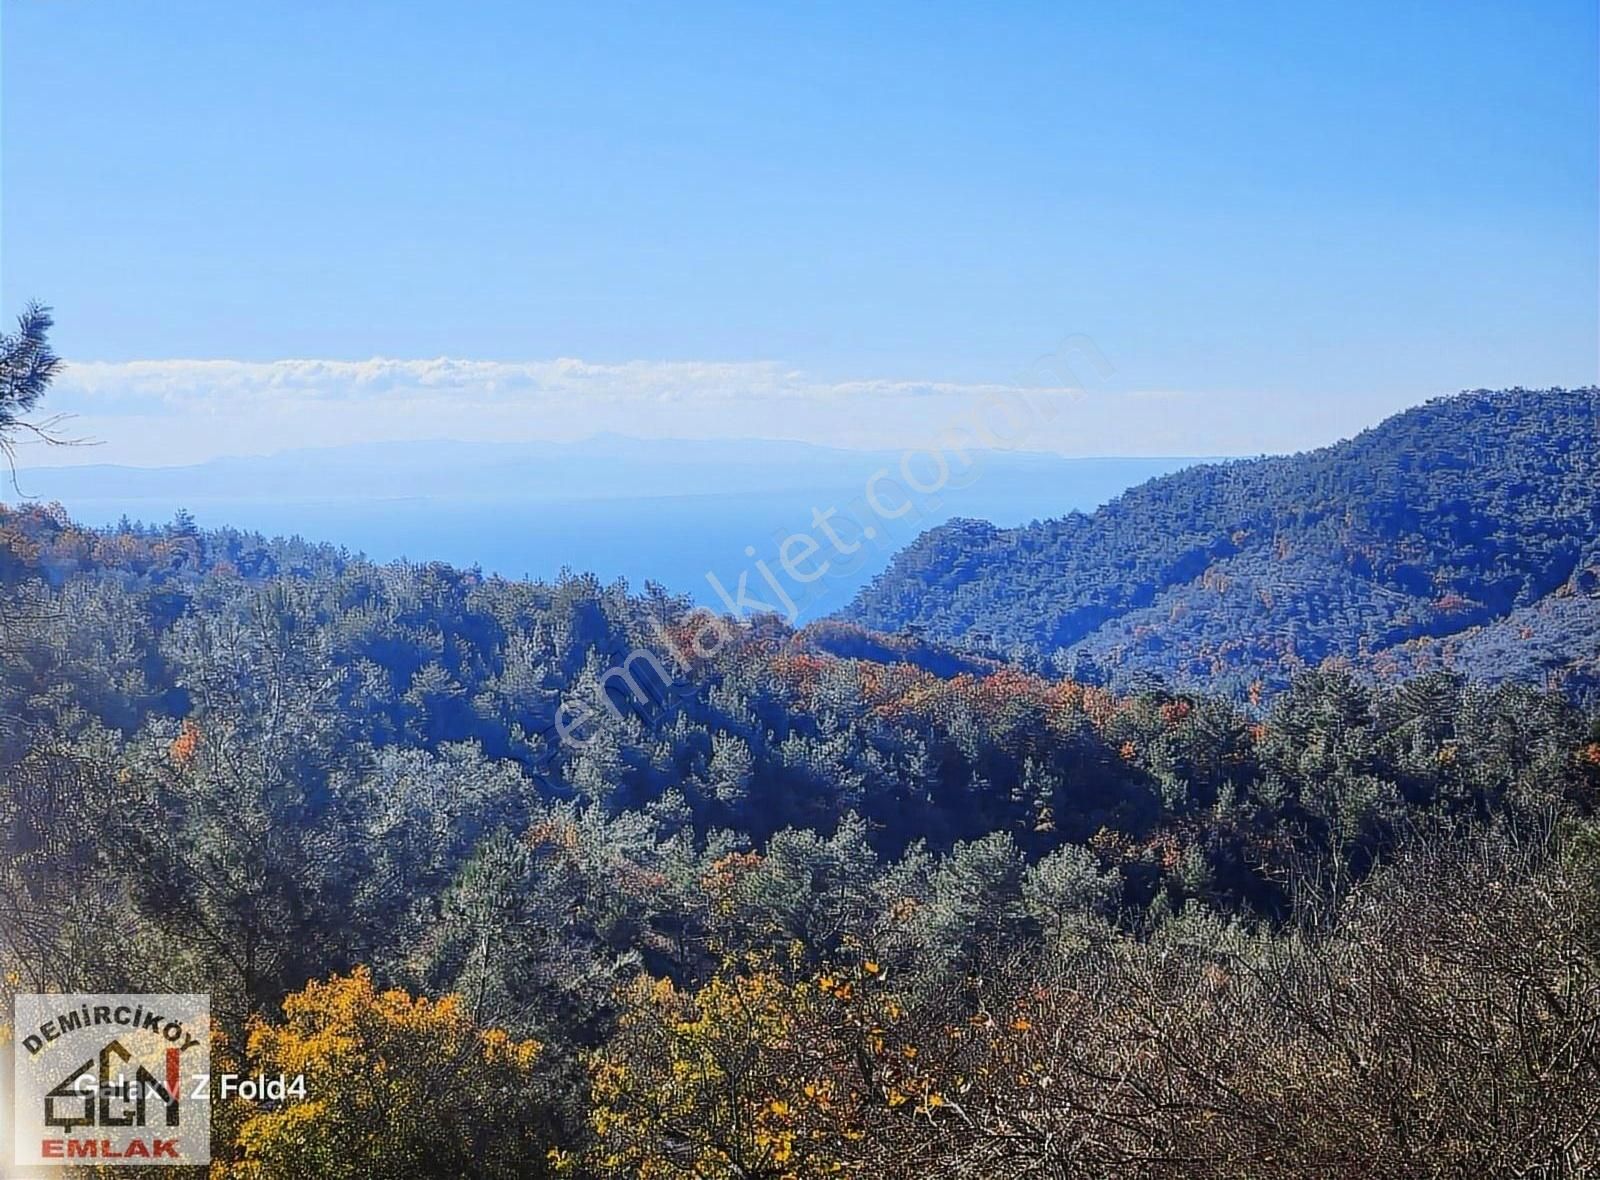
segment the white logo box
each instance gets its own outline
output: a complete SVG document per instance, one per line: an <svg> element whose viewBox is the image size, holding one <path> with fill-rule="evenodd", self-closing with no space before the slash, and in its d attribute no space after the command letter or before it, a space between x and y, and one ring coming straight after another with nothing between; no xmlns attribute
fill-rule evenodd
<svg viewBox="0 0 1600 1180"><path fill-rule="evenodd" d="M204 994L16 994L12 1026L11 1165L36 1175L35 1169L71 1166L165 1166L205 1164L210 1159L210 1035L209 996Z"/></svg>

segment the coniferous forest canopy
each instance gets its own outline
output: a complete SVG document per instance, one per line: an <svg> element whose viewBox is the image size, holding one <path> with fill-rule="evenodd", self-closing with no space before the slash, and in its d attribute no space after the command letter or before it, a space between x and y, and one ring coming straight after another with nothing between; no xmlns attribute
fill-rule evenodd
<svg viewBox="0 0 1600 1180"><path fill-rule="evenodd" d="M847 615L797 631L773 616L728 623L697 648L706 620L661 587L508 581L438 564L376 565L332 546L173 523L89 530L49 504L0 508L0 950L8 990L209 992L223 1066L307 1076L308 1102L217 1104L215 1177L1412 1176L1581 1176L1600 1161L1600 718L1595 708L1600 512L1595 466L1596 390L1460 394L1313 454L1206 467L1146 483L1100 511L1004 533L965 523L924 535ZM46 312L32 309L0 360L0 442L33 421L54 370ZM631 664L641 692L611 669L666 636L694 656L681 676ZM579 741L562 742L556 711L568 700L601 702Z"/></svg>
<svg viewBox="0 0 1600 1180"><path fill-rule="evenodd" d="M1006 531L973 520L924 533L855 602L848 617L877 629L915 628L935 638L995 647L1055 672L1131 684L1149 672L1186 686L1238 691L1258 683L1280 689L1297 671L1331 660L1389 680L1438 668L1486 680L1531 679L1593 691L1600 681L1600 389L1468 392L1411 409L1351 439L1308 454L1200 466L1148 482L1097 510Z"/></svg>

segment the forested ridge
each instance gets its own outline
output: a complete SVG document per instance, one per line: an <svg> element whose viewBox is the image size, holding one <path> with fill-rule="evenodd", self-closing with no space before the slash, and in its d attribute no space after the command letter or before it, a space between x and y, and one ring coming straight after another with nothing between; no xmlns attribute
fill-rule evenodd
<svg viewBox="0 0 1600 1180"><path fill-rule="evenodd" d="M1513 1149L1473 1124L1477 1069L1513 1069L1495 1117L1528 1123L1517 1160L1545 1158L1555 1129L1590 1151L1600 977L1594 973L1595 840L1584 825L1600 788L1600 724L1561 695L1440 674L1365 686L1339 671L1305 672L1273 701L1152 690L1136 696L939 652L928 643L751 622L672 691L623 702L583 746L550 745L554 706L657 633L650 620L687 625L687 603L578 577L547 586L486 578L441 566L376 566L327 547L202 531L182 521L160 529L77 529L43 508L0 512L6 849L0 935L28 987L210 991L227 1044L249 1064L300 1063L326 1091L368 1055L409 1055L420 1067L484 1046L449 1121L429 1124L436 1109L326 1104L310 1125L286 1111L232 1109L220 1175L301 1176L345 1158L366 1130L409 1130L336 1175L915 1175L1064 1166L1089 1174L1319 1175L1375 1141L1389 1145L1374 1176L1427 1160ZM1423 1056L1403 1080L1358 1064L1374 1053L1386 1072L1409 1038L1507 1037L1533 1063ZM1330 964L1357 961L1392 1029L1360 1018ZM1580 1042L1551 1040L1523 1009L1526 970L1542 989L1533 1001ZM1447 968L1406 960L1408 941L1450 948ZM1465 914L1455 890L1493 888L1495 907ZM1556 922L1540 945L1498 942L1528 924ZM1395 1131L1396 1086L1425 1086ZM1109 1122L1085 1107L1091 1092L1127 1106ZM825 651L861 643L896 659L854 659ZM70 905L93 882L98 906Z"/></svg>
<svg viewBox="0 0 1600 1180"><path fill-rule="evenodd" d="M685 600L574 575L551 584L509 581L437 564L376 565L333 547L172 524L86 530L52 507L0 508L0 970L5 991L209 992L216 1023L214 1069L305 1075L305 1102L218 1102L210 1173L217 1178L388 1177L1587 1176L1600 1154L1600 716L1569 692L1432 671L1387 684L1317 666L1240 696L1156 684L1126 691L907 634L876 634L839 622L796 632L774 616L708 626ZM1541 594L1592 539L1566 481L1504 495L1550 501L1525 558L1497 540L1471 568L1495 605ZM662 678L637 662L638 693L610 671L665 639L693 658ZM575 740L562 740L560 708L596 701Z"/></svg>
<svg viewBox="0 0 1600 1180"><path fill-rule="evenodd" d="M954 522L920 536L843 614L878 631L914 628L933 638L1003 651L1065 673L1124 684L1152 674L1176 684L1241 694L1258 681L1271 692L1299 670L1332 661L1386 680L1440 667L1483 679L1526 679L1585 693L1600 680L1600 389L1474 391L1412 408L1345 442L1299 455L1203 465L1149 481L1099 509L1010 530L972 521Z"/></svg>

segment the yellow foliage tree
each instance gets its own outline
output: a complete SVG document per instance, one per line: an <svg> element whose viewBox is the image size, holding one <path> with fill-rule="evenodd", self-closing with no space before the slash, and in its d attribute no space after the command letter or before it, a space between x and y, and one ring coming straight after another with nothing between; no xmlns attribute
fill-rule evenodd
<svg viewBox="0 0 1600 1180"><path fill-rule="evenodd" d="M882 965L868 960L854 969L793 981L767 963L724 964L724 970L696 991L684 992L668 981L639 980L630 991L616 1037L592 1059L591 1117L598 1145L589 1169L604 1175L682 1180L795 1180L861 1172L863 1143L884 1120L903 1123L920 1117L925 1125L946 1102L923 1069L917 1048L901 1039L901 1007L882 985Z"/></svg>
<svg viewBox="0 0 1600 1180"><path fill-rule="evenodd" d="M232 1158L212 1167L213 1177L261 1180L301 1180L306 1177L382 1180L423 1175L462 1177L530 1176L548 1171L554 1154L542 1139L532 1088L539 1044L513 1040L503 1031L481 1029L462 1009L459 997L414 998L399 990L379 991L365 967L348 975L310 984L284 1001L282 1023L254 1022L248 1037L247 1058L251 1072L305 1079L305 1096L247 1114L240 1123Z"/></svg>
<svg viewBox="0 0 1600 1180"><path fill-rule="evenodd" d="M829 1145L837 1130L829 1111L832 1086L827 1080L829 1048L808 1036L818 995L812 984L787 982L774 971L723 974L693 993L680 992L668 981L640 980L631 991L617 1037L593 1060L592 1121L600 1147L593 1165L607 1175L646 1177L807 1177L832 1173Z"/></svg>

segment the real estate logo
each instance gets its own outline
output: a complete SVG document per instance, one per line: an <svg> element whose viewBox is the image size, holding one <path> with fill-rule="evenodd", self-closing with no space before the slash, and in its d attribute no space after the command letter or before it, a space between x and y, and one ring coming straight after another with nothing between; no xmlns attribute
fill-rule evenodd
<svg viewBox="0 0 1600 1180"><path fill-rule="evenodd" d="M210 1161L210 1045L209 996L193 994L33 994L14 997L14 1165L194 1165Z"/></svg>

